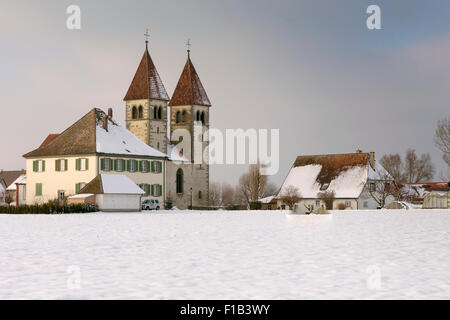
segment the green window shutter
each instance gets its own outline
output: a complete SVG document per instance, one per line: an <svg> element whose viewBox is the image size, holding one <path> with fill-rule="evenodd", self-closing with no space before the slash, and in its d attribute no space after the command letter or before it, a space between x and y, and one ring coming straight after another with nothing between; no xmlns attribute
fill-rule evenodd
<svg viewBox="0 0 450 320"><path fill-rule="evenodd" d="M42 160L42 170L44 173L45 169L45 160Z"/></svg>
<svg viewBox="0 0 450 320"><path fill-rule="evenodd" d="M159 196L163 195L162 194L162 185L158 185L159 189Z"/></svg>
<svg viewBox="0 0 450 320"><path fill-rule="evenodd" d="M147 184L146 187L146 193L147 197L149 195L151 195L151 185Z"/></svg>
<svg viewBox="0 0 450 320"><path fill-rule="evenodd" d="M81 165L81 159L76 159L76 171L80 171L81 167L80 163Z"/></svg>
<svg viewBox="0 0 450 320"><path fill-rule="evenodd" d="M75 189L77 194L80 190L80 183L77 183Z"/></svg>
<svg viewBox="0 0 450 320"><path fill-rule="evenodd" d="M118 159L114 159L113 161L114 163L113 168L114 166L114 171L117 171L118 165Z"/></svg>
<svg viewBox="0 0 450 320"><path fill-rule="evenodd" d="M109 164L110 166L109 167L111 171L114 170L114 160L112 159L107 159L108 162L109 160Z"/></svg>
<svg viewBox="0 0 450 320"><path fill-rule="evenodd" d="M155 185L153 183L151 186L151 195L154 196L156 195Z"/></svg>
<svg viewBox="0 0 450 320"><path fill-rule="evenodd" d="M42 185L41 183L37 183L36 186L36 191L35 189L36 196L41 196L42 194Z"/></svg>
<svg viewBox="0 0 450 320"><path fill-rule="evenodd" d="M127 172L131 171L131 160L127 160L126 163L126 171L129 171Z"/></svg>
<svg viewBox="0 0 450 320"><path fill-rule="evenodd" d="M155 161L151 161L151 172L154 172L155 171L154 162Z"/></svg>
<svg viewBox="0 0 450 320"><path fill-rule="evenodd" d="M34 160L33 163L33 172L37 172L38 166L37 160Z"/></svg>
<svg viewBox="0 0 450 320"><path fill-rule="evenodd" d="M146 168L145 172L149 172L150 170L150 161L146 161Z"/></svg>
<svg viewBox="0 0 450 320"><path fill-rule="evenodd" d="M100 166L101 170L104 170L105 168L105 158L101 158L100 161Z"/></svg>
<svg viewBox="0 0 450 320"><path fill-rule="evenodd" d="M55 171L60 171L60 164L59 160L55 160Z"/></svg>
<svg viewBox="0 0 450 320"><path fill-rule="evenodd" d="M68 160L66 159L64 160L65 164L65 171L68 171Z"/></svg>
<svg viewBox="0 0 450 320"><path fill-rule="evenodd" d="M142 161L139 161L139 170L138 168L139 172L141 172L143 171L143 168Z"/></svg>
<svg viewBox="0 0 450 320"><path fill-rule="evenodd" d="M86 158L85 161L85 170L89 170L89 159Z"/></svg>
<svg viewBox="0 0 450 320"><path fill-rule="evenodd" d="M158 163L159 169L159 173L163 172L162 171L162 162L159 161Z"/></svg>

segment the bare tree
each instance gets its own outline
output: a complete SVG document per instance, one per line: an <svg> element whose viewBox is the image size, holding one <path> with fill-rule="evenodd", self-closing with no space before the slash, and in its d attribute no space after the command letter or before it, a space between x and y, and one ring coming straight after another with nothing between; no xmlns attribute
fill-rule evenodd
<svg viewBox="0 0 450 320"><path fill-rule="evenodd" d="M443 160L448 164L446 165L450 166L450 115L449 117L441 119L438 121L434 137L434 141L436 146L443 152Z"/></svg>
<svg viewBox="0 0 450 320"><path fill-rule="evenodd" d="M410 183L413 182L419 182L432 179L435 171L434 166L431 161L431 157L428 153L420 155L420 159L416 154L415 149L408 149L406 153L405 160L404 168L405 172L406 182Z"/></svg>
<svg viewBox="0 0 450 320"><path fill-rule="evenodd" d="M385 155L380 159L380 163L384 168L392 177L396 183L404 183L419 182L432 179L435 171L434 165L431 161L431 156L427 153L421 154L419 158L414 149L408 149L406 153L403 161L399 154L395 154Z"/></svg>
<svg viewBox="0 0 450 320"><path fill-rule="evenodd" d="M365 187L367 192L370 196L381 208L385 206L386 200L389 196L393 196L397 199L400 195L402 188L397 187L395 183L391 174L382 168L376 167L375 171L374 176Z"/></svg>
<svg viewBox="0 0 450 320"><path fill-rule="evenodd" d="M327 210L332 210L333 208L333 204L335 197L335 192L333 191L323 191L318 193L318 198L324 201L325 205Z"/></svg>
<svg viewBox="0 0 450 320"><path fill-rule="evenodd" d="M235 198L235 189L228 183L223 183L221 188L222 194L221 199L222 197L222 205L226 206L230 206L234 204Z"/></svg>
<svg viewBox="0 0 450 320"><path fill-rule="evenodd" d="M211 182L209 188L209 204L212 206L221 206L222 204L222 188L221 184L216 182Z"/></svg>
<svg viewBox="0 0 450 320"><path fill-rule="evenodd" d="M295 210L294 209L295 204L299 202L302 198L298 188L294 186L290 185L283 190L280 196L280 200L287 205L288 205L291 210Z"/></svg>
<svg viewBox="0 0 450 320"><path fill-rule="evenodd" d="M268 177L262 174L261 170L261 166L259 163L250 165L248 172L243 174L239 179L239 184L238 186L239 192L247 205L249 207L251 203L259 200L260 199L273 194L276 192L276 186L268 182Z"/></svg>
<svg viewBox="0 0 450 320"><path fill-rule="evenodd" d="M394 180L395 181L399 183L404 182L404 178L403 165L402 160L399 154L388 154L390 155L385 155L380 159L380 163L385 170L389 173Z"/></svg>

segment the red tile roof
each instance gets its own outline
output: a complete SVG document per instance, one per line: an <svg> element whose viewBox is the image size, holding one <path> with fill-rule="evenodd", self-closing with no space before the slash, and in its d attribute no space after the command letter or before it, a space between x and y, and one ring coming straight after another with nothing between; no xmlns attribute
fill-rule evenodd
<svg viewBox="0 0 450 320"><path fill-rule="evenodd" d="M48 144L56 138L59 134L49 134L45 140L41 143L40 147L42 147Z"/></svg>
<svg viewBox="0 0 450 320"><path fill-rule="evenodd" d="M178 83L170 101L169 106L193 105L212 106L209 99L197 73L189 57L188 58L178 82Z"/></svg>
<svg viewBox="0 0 450 320"><path fill-rule="evenodd" d="M124 96L124 101L130 100L141 99L156 99L160 100L169 101L169 96L168 96L161 79L151 58L147 49L146 49L133 79L125 97Z"/></svg>

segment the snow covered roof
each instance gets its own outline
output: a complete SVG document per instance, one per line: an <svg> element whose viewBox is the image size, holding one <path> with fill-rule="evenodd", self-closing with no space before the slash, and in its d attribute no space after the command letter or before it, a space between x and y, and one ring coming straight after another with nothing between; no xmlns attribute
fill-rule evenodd
<svg viewBox="0 0 450 320"><path fill-rule="evenodd" d="M8 191L12 191L16 190L16 184L23 185L27 184L26 183L26 174L22 174L13 182L8 186L6 190Z"/></svg>
<svg viewBox="0 0 450 320"><path fill-rule="evenodd" d="M355 153L353 154L339 154L325 155L299 156L294 163L280 190L280 194L289 186L294 186L298 188L303 198L317 198L319 193L325 191L334 192L336 198L358 198L362 191L368 179L369 155L366 153Z"/></svg>
<svg viewBox="0 0 450 320"><path fill-rule="evenodd" d="M146 49L137 70L128 90L126 96L124 97L124 101L130 100L143 99L155 99L167 101L170 99L165 89L161 79L151 58L147 49Z"/></svg>
<svg viewBox="0 0 450 320"><path fill-rule="evenodd" d="M67 199L82 199L87 198L95 195L93 194L88 193L84 194L79 194L67 197L69 198Z"/></svg>
<svg viewBox="0 0 450 320"><path fill-rule="evenodd" d="M271 195L273 196L269 196L264 198L259 199L258 201L262 203L269 203L273 200L277 198L277 196L275 195Z"/></svg>
<svg viewBox="0 0 450 320"><path fill-rule="evenodd" d="M2 184L0 184L0 195L3 195L5 192L5 190Z"/></svg>
<svg viewBox="0 0 450 320"><path fill-rule="evenodd" d="M138 186L128 177L122 174L100 174L96 177L84 187L80 190L79 194L145 194L145 192Z"/></svg>
<svg viewBox="0 0 450 320"><path fill-rule="evenodd" d="M5 188L12 184L14 180L15 180L20 176L23 174L27 173L26 172L25 170L14 170L10 171L0 170L0 185L4 183L4 186Z"/></svg>
<svg viewBox="0 0 450 320"><path fill-rule="evenodd" d="M191 105L195 105L212 106L203 86L197 73L190 59L189 56L187 61L180 77L175 90L169 103L169 106Z"/></svg>
<svg viewBox="0 0 450 320"><path fill-rule="evenodd" d="M56 136L50 141L42 145L38 148L24 155L24 157L33 157L53 155L75 155L101 153L107 154L158 157L167 157L167 155L151 147L140 140L129 131L108 117L107 124L108 131L103 128L103 118L107 115L102 110L95 108L60 134Z"/></svg>

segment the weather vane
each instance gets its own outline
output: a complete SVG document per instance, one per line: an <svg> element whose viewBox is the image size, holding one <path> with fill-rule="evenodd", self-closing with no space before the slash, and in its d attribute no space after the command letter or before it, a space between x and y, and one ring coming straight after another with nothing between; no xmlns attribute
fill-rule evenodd
<svg viewBox="0 0 450 320"><path fill-rule="evenodd" d="M188 58L190 55L190 47L191 45L190 40L188 37L186 45L188 49L187 51L188 53Z"/></svg>
<svg viewBox="0 0 450 320"><path fill-rule="evenodd" d="M149 34L149 30L151 29L147 28L146 29L146 33L144 35L146 39L145 43L146 41L146 48L148 44L148 40L150 35Z"/></svg>

